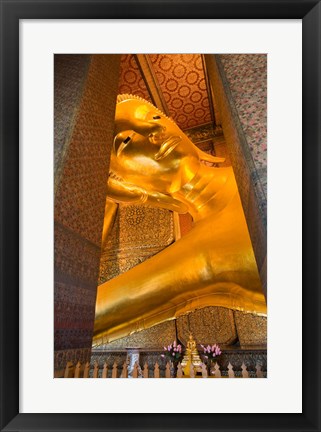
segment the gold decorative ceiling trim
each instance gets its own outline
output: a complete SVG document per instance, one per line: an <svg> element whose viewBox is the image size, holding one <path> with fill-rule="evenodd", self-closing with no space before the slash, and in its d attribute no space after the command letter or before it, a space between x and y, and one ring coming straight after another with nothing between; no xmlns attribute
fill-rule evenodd
<svg viewBox="0 0 321 432"><path fill-rule="evenodd" d="M154 105L162 111L168 116L170 116L169 110L164 98L156 77L154 72L148 55L144 54L135 54L134 56L137 64L141 72L141 74L145 82L148 91L154 103Z"/></svg>
<svg viewBox="0 0 321 432"><path fill-rule="evenodd" d="M214 110L215 126L217 128L221 128L222 125L221 116L217 102L212 82L211 81L210 76L208 72L208 62L210 61L210 57L215 55L213 54L206 54L202 56L204 57L205 67L208 78L208 92L210 93L212 101L212 105Z"/></svg>
<svg viewBox="0 0 321 432"><path fill-rule="evenodd" d="M216 125L216 121L214 109L214 105L212 95L211 87L208 73L204 54L201 54L202 64L203 65L204 75L206 83L206 88L209 101L209 106L212 119L212 121L214 129L215 129Z"/></svg>

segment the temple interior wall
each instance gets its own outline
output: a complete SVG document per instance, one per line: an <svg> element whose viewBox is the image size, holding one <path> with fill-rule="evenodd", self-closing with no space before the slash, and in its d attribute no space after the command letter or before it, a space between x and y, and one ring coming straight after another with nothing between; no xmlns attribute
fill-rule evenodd
<svg viewBox="0 0 321 432"><path fill-rule="evenodd" d="M175 241L173 213L169 210L141 205L131 205L120 203L108 238L103 248L100 262L99 285L125 272L161 251Z"/></svg>
<svg viewBox="0 0 321 432"><path fill-rule="evenodd" d="M55 57L55 163L56 183L55 187L54 256L54 270L55 286L54 290L55 324L54 336L55 368L64 367L67 360L75 358L84 361L90 360L94 319L97 282L101 249L101 240L107 187L110 153L113 137L113 129L119 70L119 56L115 55L60 55Z"/></svg>

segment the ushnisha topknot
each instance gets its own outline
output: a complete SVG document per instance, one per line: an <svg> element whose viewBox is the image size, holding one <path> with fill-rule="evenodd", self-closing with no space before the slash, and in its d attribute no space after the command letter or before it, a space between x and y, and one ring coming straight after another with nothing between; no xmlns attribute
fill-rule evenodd
<svg viewBox="0 0 321 432"><path fill-rule="evenodd" d="M150 106L151 107L164 117L171 121L173 123L177 126L175 122L162 111L155 106L150 102L143 98L142 97L130 94L119 94L117 97L117 103L119 103L127 100L134 99L138 100Z"/></svg>

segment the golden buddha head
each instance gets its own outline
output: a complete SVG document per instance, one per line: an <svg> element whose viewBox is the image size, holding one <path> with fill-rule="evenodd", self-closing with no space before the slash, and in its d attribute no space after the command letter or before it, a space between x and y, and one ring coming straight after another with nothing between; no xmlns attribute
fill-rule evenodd
<svg viewBox="0 0 321 432"><path fill-rule="evenodd" d="M176 123L147 101L139 97L127 94L118 96L117 100L115 120L115 135L112 152L111 163L111 171L128 183L139 184L148 188L166 193L171 193L179 190L181 186L191 180L197 172L202 158L202 153L176 124ZM222 162L223 159L211 157L216 162ZM208 160L209 155L204 155L203 160Z"/></svg>

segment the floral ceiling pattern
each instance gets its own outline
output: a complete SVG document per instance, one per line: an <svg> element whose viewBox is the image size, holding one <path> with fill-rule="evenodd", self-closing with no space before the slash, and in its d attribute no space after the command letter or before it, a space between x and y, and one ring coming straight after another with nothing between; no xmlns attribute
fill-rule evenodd
<svg viewBox="0 0 321 432"><path fill-rule="evenodd" d="M183 130L208 123L212 121L209 105L208 91L204 71L201 54L150 54L148 56L152 74L155 78L157 88L163 99L167 107L169 114ZM127 54L122 56L121 63L121 70L119 88L119 93L129 93L137 95L146 99L151 102L153 101L148 88L148 81L143 76L138 66L134 55Z"/></svg>

